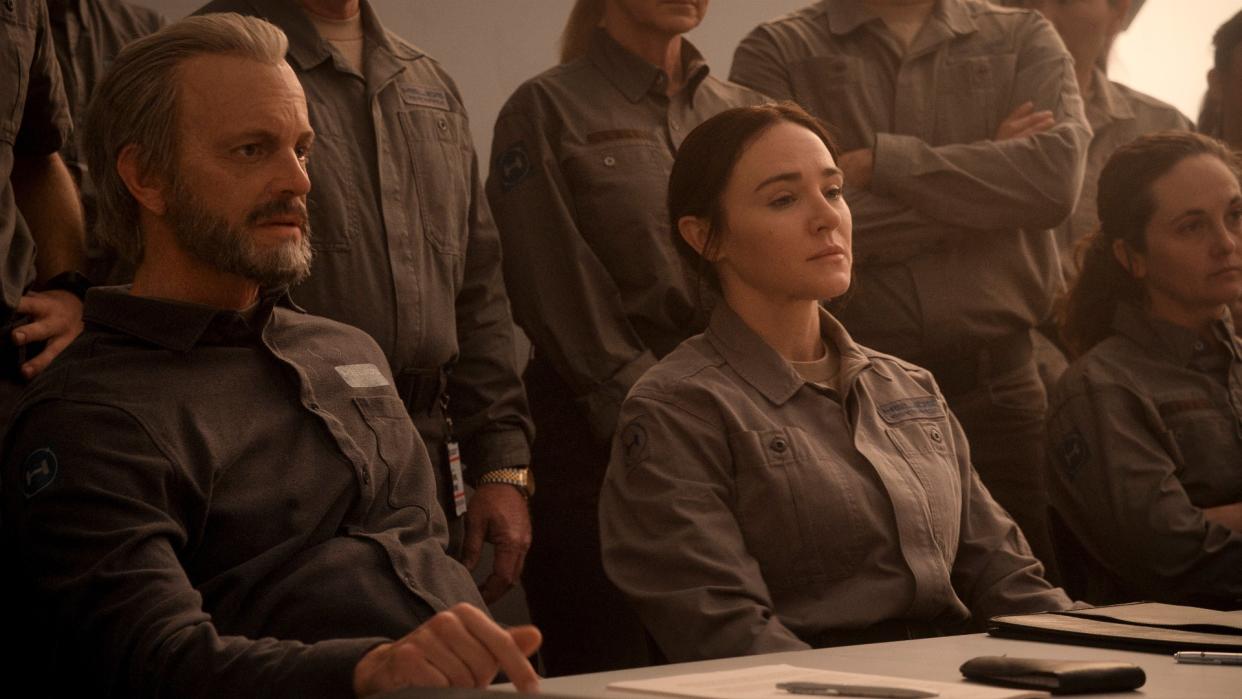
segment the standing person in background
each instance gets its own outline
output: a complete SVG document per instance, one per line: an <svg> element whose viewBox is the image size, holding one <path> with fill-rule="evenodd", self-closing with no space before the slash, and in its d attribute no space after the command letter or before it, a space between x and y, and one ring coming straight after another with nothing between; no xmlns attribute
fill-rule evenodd
<svg viewBox="0 0 1242 699"><path fill-rule="evenodd" d="M84 143L90 137L83 132L80 122L95 87L112 61L126 44L154 32L165 24L164 17L151 9L120 0L48 0L47 4L56 53L72 115L79 122L71 139L66 142L60 153L79 189L86 221L86 276L96 283L120 283L132 279L132 266L121 263L116 251L105 247L94 235L95 189L85 162Z"/></svg>
<svg viewBox="0 0 1242 699"><path fill-rule="evenodd" d="M758 27L737 47L732 79L777 98L794 100L835 129L844 152L839 160L855 215L857 258L854 293L840 320L860 342L930 369L969 439L975 468L995 498L1017 521L1040 560L1052 562L1040 465L1046 394L1033 357L1031 329L1048 318L1063 281L1052 229L1069 215L1079 191L1089 136L1071 59L1052 26L1036 14L973 0L826 0Z"/></svg>
<svg viewBox="0 0 1242 699"><path fill-rule="evenodd" d="M561 675L648 664L646 634L627 604L602 571L598 535L597 503L621 400L642 373L705 323L698 285L680 263L669 239L665 200L674 154L685 135L703 120L729 107L761 103L763 96L712 77L699 51L681 36L701 23L708 2L661 3L650 0L577 0L563 35L562 63L521 85L502 110L497 122L487 191L504 241L505 276L517 321L533 341L534 359L526 377L538 433L534 448L541 492L532 504L535 538L524 579L532 616L548 633L543 655L548 674Z"/></svg>
<svg viewBox="0 0 1242 699"><path fill-rule="evenodd" d="M1125 28L1132 7L1131 0L1079 0L1070 4L1053 0L1008 0L1008 4L1037 10L1053 23L1074 59L1076 78L1093 134L1088 150L1082 189L1073 213L1055 231L1065 278L1071 282L1076 275L1075 253L1077 242L1097 228L1096 185L1103 165L1117 148L1144 134L1168 129L1191 130L1194 126L1175 107L1109 79L1105 72L1109 51L1115 38ZM1047 329L1034 336L1037 358L1045 385L1050 389L1068 364L1063 353L1050 339L1057 336L1050 320Z"/></svg>
<svg viewBox="0 0 1242 699"><path fill-rule="evenodd" d="M384 350L409 414L428 448L453 536L451 547L473 568L485 539L496 546L493 571L482 587L485 600L494 601L517 581L531 537L527 507L530 424L524 391L515 363L513 330L500 267L500 242L483 194L465 112L455 84L436 61L384 28L366 0L214 0L198 12L235 12L263 17L282 29L289 38L288 60L305 89L317 145L308 170L315 187L308 198L311 224L316 231L316 259L309 278L291 291L294 300L308 311L354 325L368 332ZM462 464L476 488L467 511Z"/></svg>
<svg viewBox="0 0 1242 699"><path fill-rule="evenodd" d="M57 152L68 141L72 126L44 3L36 0L10 0L0 7L0 146L0 378L0 425L7 424L9 412L25 383L44 369L82 330L82 300L87 284L83 275L83 217L72 178Z"/></svg>
<svg viewBox="0 0 1242 699"><path fill-rule="evenodd" d="M1238 12L1218 28L1213 37L1214 63L1207 76L1208 85L1199 119L1199 131L1221 140L1235 150L1242 150L1242 12Z"/></svg>
<svg viewBox="0 0 1242 699"><path fill-rule="evenodd" d="M1087 240L1081 272L1069 296L1060 328L1075 359L1053 392L1048 427L1048 477L1053 525L1064 579L1069 592L1097 605L1142 599L1232 609L1242 606L1242 404L1242 344L1232 331L1226 307L1242 295L1242 162L1220 142L1194 133L1164 132L1145 136L1118 150L1103 169L1099 184L1099 230Z"/></svg>

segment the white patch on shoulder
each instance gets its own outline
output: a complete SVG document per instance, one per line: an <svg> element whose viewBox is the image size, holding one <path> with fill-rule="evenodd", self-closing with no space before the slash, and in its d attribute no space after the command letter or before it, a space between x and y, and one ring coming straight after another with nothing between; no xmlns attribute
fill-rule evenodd
<svg viewBox="0 0 1242 699"><path fill-rule="evenodd" d="M383 374L374 364L368 363L364 364L339 365L334 368L349 386L355 388L367 388L387 386L389 382Z"/></svg>

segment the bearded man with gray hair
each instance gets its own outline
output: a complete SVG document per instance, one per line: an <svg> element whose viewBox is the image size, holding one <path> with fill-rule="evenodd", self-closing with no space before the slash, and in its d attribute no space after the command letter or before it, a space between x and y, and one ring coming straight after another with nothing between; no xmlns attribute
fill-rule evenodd
<svg viewBox="0 0 1242 699"><path fill-rule="evenodd" d="M303 91L286 61L284 33L264 21L227 14L187 19L126 47L100 85L87 117L90 167L97 177L101 234L138 264L133 286L90 290L84 310L85 331L24 397L4 438L4 533L13 589L4 599L22 601L24 643L65 689L124 696L364 696L405 686L486 686L501 669L524 690L539 682L526 658L541 640L533 627L502 629L487 617L470 574L443 551L448 536L427 454L396 392L384 355L365 332L304 313L290 303L284 289L308 274L311 257L306 163L314 144Z"/></svg>

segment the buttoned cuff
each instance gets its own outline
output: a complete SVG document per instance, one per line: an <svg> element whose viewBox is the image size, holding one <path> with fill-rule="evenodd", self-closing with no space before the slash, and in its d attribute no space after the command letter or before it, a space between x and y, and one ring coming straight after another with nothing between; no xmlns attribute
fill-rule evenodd
<svg viewBox="0 0 1242 699"><path fill-rule="evenodd" d="M309 646L305 655L301 657L297 669L286 676L281 683L281 695L292 697L354 697L354 671L359 660L372 649L391 640L386 638L359 638L321 641Z"/></svg>
<svg viewBox="0 0 1242 699"><path fill-rule="evenodd" d="M594 391L579 399L586 409L588 419L593 435L602 442L610 442L616 427L621 405L630 389L645 372L658 362L648 350L617 371L607 382L602 384Z"/></svg>
<svg viewBox="0 0 1242 699"><path fill-rule="evenodd" d="M525 431L518 429L483 433L473 436L468 443L463 445L463 459L469 466L468 474L473 485L481 475L503 468L520 468L527 467L531 460L530 446Z"/></svg>

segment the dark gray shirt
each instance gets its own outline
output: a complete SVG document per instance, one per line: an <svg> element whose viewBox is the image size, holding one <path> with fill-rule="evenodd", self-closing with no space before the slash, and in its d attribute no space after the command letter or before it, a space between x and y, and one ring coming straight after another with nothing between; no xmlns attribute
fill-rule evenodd
<svg viewBox="0 0 1242 699"><path fill-rule="evenodd" d="M624 48L599 28L585 55L545 72L520 86L501 111L496 126L488 192L505 244L505 275L516 318L542 356L549 360L582 403L597 437L611 437L621 401L640 374L705 324L706 314L699 312L700 293L672 246L666 204L668 181L676 150L689 131L708 118L728 108L762 103L767 99L752 91L714 78L697 50L687 41L681 42L686 85L676 94L667 97L668 75Z"/></svg>
<svg viewBox="0 0 1242 699"><path fill-rule="evenodd" d="M995 614L1068 608L1065 593L1047 583L1020 530L986 490L971 465L967 441L927 370L855 344L840 324L825 311L820 315L823 340L841 356L840 391L807 382L726 305L720 304L706 332L688 340L639 380L624 404L599 507L604 563L610 578L627 595L669 660L680 661L808 648L818 637L900 619L957 628L973 617L981 621Z"/></svg>
<svg viewBox="0 0 1242 699"><path fill-rule="evenodd" d="M854 215L855 293L841 318L860 341L901 356L931 358L972 351L984 342L1019 333L1045 320L1063 283L1056 246L1050 230L1068 216L1079 193L1089 134L1071 60L1053 26L1035 12L1002 8L977 0L940 0L907 51L861 0L826 0L759 26L739 44L730 78L779 99L792 99L831 125L843 150L874 148L875 164L870 190L846 192ZM992 140L1003 119L1026 100L1053 112L1057 124L1036 136L998 141Z"/></svg>
<svg viewBox="0 0 1242 699"><path fill-rule="evenodd" d="M165 24L163 17L151 9L118 0L47 0L57 57L73 116L80 124L94 89L122 48L131 41L153 33ZM86 135L79 129L59 152L80 188L87 221L87 274L94 282L119 281L133 274L128 264L120 264L115 252L102 246L92 233L95 211L95 190L85 162L84 146Z"/></svg>
<svg viewBox="0 0 1242 699"><path fill-rule="evenodd" d="M448 525L438 505L427 455L396 392L382 352L358 329L264 301L249 323L239 313L132 296L122 287L91 290L85 308L86 330L27 393L4 443L4 525L23 596L46 646L32 639L42 658L56 658L56 676L106 694L125 696L349 696L354 664L370 646L407 633L435 612L461 601L483 605L468 572L444 553Z"/></svg>
<svg viewBox="0 0 1242 699"><path fill-rule="evenodd" d="M26 223L17 209L10 177L15 157L52 155L68 141L71 129L70 115L44 3L36 0L10 0L0 5L0 158L0 324L5 323L34 277L35 244Z"/></svg>
<svg viewBox="0 0 1242 699"><path fill-rule="evenodd" d="M1114 334L1069 366L1052 395L1048 432L1048 485L1052 510L1080 549L1079 567L1085 579L1084 599L1099 604L1143 599L1234 607L1242 603L1242 534L1204 519L1203 508L1242 502L1242 349L1226 318L1215 324L1210 342L1183 328L1151 318L1139 308L1123 305L1113 319Z"/></svg>
<svg viewBox="0 0 1242 699"><path fill-rule="evenodd" d="M198 12L237 12L264 17L286 31L290 43L287 59L304 87L317 143L308 168L313 187L308 199L316 258L309 280L292 290L292 298L312 312L355 325L370 334L384 351L399 383L404 373L452 368L447 387L450 415L472 478L487 470L528 464L532 427L515 357L513 327L501 269L500 241L483 193L465 111L454 82L434 59L383 28L367 1L360 3L365 37L364 74L359 74L316 30L297 3L287 0L215 0ZM443 424L419 421L426 442L443 440Z"/></svg>

